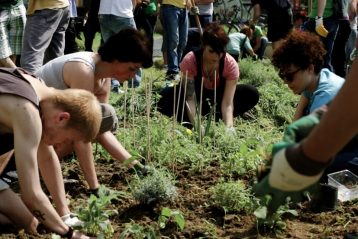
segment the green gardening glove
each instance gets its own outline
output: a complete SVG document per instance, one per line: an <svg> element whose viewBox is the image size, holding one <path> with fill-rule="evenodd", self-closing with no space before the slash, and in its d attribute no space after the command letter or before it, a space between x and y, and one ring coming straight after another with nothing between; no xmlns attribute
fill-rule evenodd
<svg viewBox="0 0 358 239"><path fill-rule="evenodd" d="M303 117L287 126L284 133L283 140L273 145L272 152L273 157L279 150L280 150L301 141L309 135L312 130L320 121L320 119L323 113L323 111L318 111L316 112L311 114L307 116Z"/></svg>
<svg viewBox="0 0 358 239"><path fill-rule="evenodd" d="M268 212L272 214L278 209L278 207L286 203L287 196L289 197L291 202L300 202L304 197L306 192L311 192L315 190L317 184L316 183L320 178L325 168L329 164L323 164L312 160L303 153L300 141L307 137L314 127L319 123L322 112L317 112L300 119L291 124L286 128L283 139L281 142L274 144L272 150L273 160L270 173L252 188L256 196L261 197L268 195L272 196L268 206Z"/></svg>

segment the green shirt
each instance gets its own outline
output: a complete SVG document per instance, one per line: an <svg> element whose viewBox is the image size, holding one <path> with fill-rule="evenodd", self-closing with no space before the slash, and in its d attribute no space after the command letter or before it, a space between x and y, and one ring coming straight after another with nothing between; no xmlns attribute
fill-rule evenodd
<svg viewBox="0 0 358 239"><path fill-rule="evenodd" d="M151 0L147 7L144 8L144 13L147 15L154 15L157 11L157 0Z"/></svg>
<svg viewBox="0 0 358 239"><path fill-rule="evenodd" d="M327 0L326 3L325 10L324 8L323 18L325 18L329 17L333 15L333 0ZM310 18L315 18L317 15L317 0L313 0L312 3L312 9L308 16Z"/></svg>

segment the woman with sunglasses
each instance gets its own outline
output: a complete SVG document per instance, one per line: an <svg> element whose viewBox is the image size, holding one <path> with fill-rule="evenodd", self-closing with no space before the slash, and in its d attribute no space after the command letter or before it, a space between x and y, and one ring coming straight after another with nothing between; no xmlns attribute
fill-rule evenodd
<svg viewBox="0 0 358 239"><path fill-rule="evenodd" d="M345 80L325 68L323 68L324 58L326 52L323 45L318 36L311 34L313 33L298 31L293 31L283 40L279 41L279 47L273 52L272 63L279 70L279 75L292 91L296 94L300 94L301 96L294 117L294 121L310 113L331 101L341 88Z"/></svg>

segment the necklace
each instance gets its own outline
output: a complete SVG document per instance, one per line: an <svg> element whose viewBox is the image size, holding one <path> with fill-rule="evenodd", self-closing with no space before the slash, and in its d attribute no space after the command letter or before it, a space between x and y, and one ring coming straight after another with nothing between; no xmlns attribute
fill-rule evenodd
<svg viewBox="0 0 358 239"><path fill-rule="evenodd" d="M217 66L218 68L217 64L212 65L215 67L206 67L202 61L202 66L204 73L205 78L209 81L210 81L210 82L215 80L217 71Z"/></svg>

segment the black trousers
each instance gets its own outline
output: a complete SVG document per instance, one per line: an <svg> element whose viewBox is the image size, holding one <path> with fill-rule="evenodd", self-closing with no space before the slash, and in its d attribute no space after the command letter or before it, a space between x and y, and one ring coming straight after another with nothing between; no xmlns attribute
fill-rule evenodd
<svg viewBox="0 0 358 239"><path fill-rule="evenodd" d="M178 85L176 88L176 97L175 102L176 106L174 109L174 87L167 87L163 89L160 93L161 97L158 102L158 111L165 115L171 117L178 112L177 116L177 120L182 123L181 118L184 101L184 90L182 87L180 97L179 96L180 87ZM256 88L250 85L241 84L237 85L235 94L234 99L234 109L233 116L237 117L243 114L251 109L258 103L259 99L259 94ZM204 116L210 113L211 108L214 104L212 97L212 95L207 94L203 96L202 105L202 115ZM215 112L215 119L217 120L222 119L221 108L222 97L218 97ZM190 122L185 107L184 109L183 118L183 122Z"/></svg>

